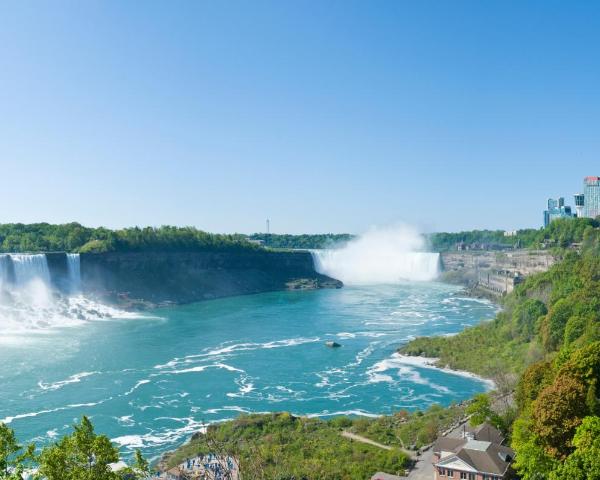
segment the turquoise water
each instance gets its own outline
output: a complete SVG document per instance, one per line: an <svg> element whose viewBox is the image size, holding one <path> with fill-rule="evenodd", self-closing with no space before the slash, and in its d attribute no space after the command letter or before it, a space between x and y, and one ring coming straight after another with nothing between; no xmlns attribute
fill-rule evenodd
<svg viewBox="0 0 600 480"><path fill-rule="evenodd" d="M53 328L18 334L0 344L0 419L15 429L21 441L48 442L69 431L72 423L84 414L91 417L98 431L110 435L126 455L139 446L151 458L178 445L206 423L235 417L241 412L287 411L324 417L343 413L359 415L387 414L402 408L414 409L464 399L487 388L483 381L409 363L393 354L397 346L416 336L452 334L493 315L496 307L487 302L463 297L458 288L433 282L415 284L370 286L305 292L279 292L232 298L156 310L142 317L86 322L66 328ZM343 347L334 349L324 346L326 340L335 340Z"/></svg>

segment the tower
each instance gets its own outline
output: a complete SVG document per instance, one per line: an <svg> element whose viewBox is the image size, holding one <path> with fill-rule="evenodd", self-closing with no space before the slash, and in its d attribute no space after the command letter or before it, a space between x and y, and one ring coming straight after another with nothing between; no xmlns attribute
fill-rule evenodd
<svg viewBox="0 0 600 480"><path fill-rule="evenodd" d="M270 221L268 218L266 221L266 233L269 234L270 234Z"/></svg>
<svg viewBox="0 0 600 480"><path fill-rule="evenodd" d="M596 218L600 213L600 177L594 176L589 176L584 178L584 201L583 216L589 218Z"/></svg>
<svg viewBox="0 0 600 480"><path fill-rule="evenodd" d="M579 218L583 217L584 213L584 194L580 193L574 195L574 196L576 215Z"/></svg>

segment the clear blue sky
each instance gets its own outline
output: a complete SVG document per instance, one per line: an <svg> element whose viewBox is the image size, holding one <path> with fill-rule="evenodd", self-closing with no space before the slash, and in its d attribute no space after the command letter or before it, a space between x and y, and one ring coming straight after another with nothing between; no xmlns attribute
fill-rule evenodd
<svg viewBox="0 0 600 480"><path fill-rule="evenodd" d="M427 230L538 227L547 196L564 195L570 204L585 175L600 175L600 2L562 1L304 1L38 1L6 0L0 4L0 222L77 221L90 226L191 225L215 232L261 232L268 216L274 232L360 232L371 226L405 221Z"/></svg>

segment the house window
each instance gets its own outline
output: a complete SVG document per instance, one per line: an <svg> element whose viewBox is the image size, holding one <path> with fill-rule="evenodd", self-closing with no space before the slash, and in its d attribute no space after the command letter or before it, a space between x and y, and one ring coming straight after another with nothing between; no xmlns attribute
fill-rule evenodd
<svg viewBox="0 0 600 480"><path fill-rule="evenodd" d="M446 472L444 468L439 468L439 475L441 476L445 476Z"/></svg>
<svg viewBox="0 0 600 480"><path fill-rule="evenodd" d="M467 480L467 473L465 472L460 472L460 479L463 480Z"/></svg>
<svg viewBox="0 0 600 480"><path fill-rule="evenodd" d="M447 470L447 475L449 478L453 478L454 476L454 471L450 469Z"/></svg>
<svg viewBox="0 0 600 480"><path fill-rule="evenodd" d="M473 473L469 473L468 480L476 480L476 475Z"/></svg>

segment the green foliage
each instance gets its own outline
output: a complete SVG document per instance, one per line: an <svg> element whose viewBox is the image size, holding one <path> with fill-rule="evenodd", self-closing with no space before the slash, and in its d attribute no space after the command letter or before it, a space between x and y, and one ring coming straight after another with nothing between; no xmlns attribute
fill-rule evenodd
<svg viewBox="0 0 600 480"><path fill-rule="evenodd" d="M539 300L534 298L530 298L516 305L513 311L512 318L513 338L519 338L525 341L530 341L538 331L537 325L540 318L541 317L547 314L547 309L545 304Z"/></svg>
<svg viewBox="0 0 600 480"><path fill-rule="evenodd" d="M586 396L586 388L579 378L568 375L561 375L549 386L542 390L532 405L533 432L537 435L540 444L544 446L549 454L557 458L564 458L570 450L572 437L582 420L589 412L585 402Z"/></svg>
<svg viewBox="0 0 600 480"><path fill-rule="evenodd" d="M542 389L550 385L554 379L554 373L551 362L547 361L539 361L529 366L520 378L516 388L515 397L516 403L520 410L524 410L530 405L532 401L536 399Z"/></svg>
<svg viewBox="0 0 600 480"><path fill-rule="evenodd" d="M533 434L531 420L527 417L521 417L514 422L512 433L512 446L518 454L515 459L514 467L522 480L539 480L547 478L548 474L554 470L559 462L549 455L539 441L536 435Z"/></svg>
<svg viewBox="0 0 600 480"><path fill-rule="evenodd" d="M440 433L446 430L455 424L465 416L465 407L461 405L455 405L445 408L435 404L424 411L417 411L410 413L404 409L390 416L384 416L373 419L357 419L353 421L352 431L380 443L405 448L414 447L419 448L434 441Z"/></svg>
<svg viewBox="0 0 600 480"><path fill-rule="evenodd" d="M574 305L567 299L559 299L552 307L542 324L542 341L545 348L549 351L556 350L563 342L564 332L569 318L573 315Z"/></svg>
<svg viewBox="0 0 600 480"><path fill-rule="evenodd" d="M187 458L202 454L213 453L216 448L234 455L239 459L241 471L247 470L243 478L277 478L300 479L304 478L335 479L360 479L369 478L376 470L384 470L393 473L403 472L408 460L407 456L397 449L385 450L369 445L343 438L339 429L340 422L329 422L321 420L295 417L287 413L261 415L243 415L234 420L210 426L206 435L197 435L187 444L178 449L168 460L169 466L177 465Z"/></svg>
<svg viewBox="0 0 600 480"><path fill-rule="evenodd" d="M252 240L263 242L264 246L272 248L299 249L317 249L330 248L335 246L339 246L346 243L355 237L350 234L303 234L299 235L255 233L248 237Z"/></svg>
<svg viewBox="0 0 600 480"><path fill-rule="evenodd" d="M36 457L34 443L25 448L18 444L14 431L4 424L0 423L0 480L23 480L25 469L38 469L33 478L39 480L144 480L150 475L151 469L139 450L135 452L134 465L114 473L108 465L119 461L119 452L105 435L96 435L92 424L85 415L79 424L74 425L74 432L64 437L54 444L43 448L40 455Z"/></svg>
<svg viewBox="0 0 600 480"><path fill-rule="evenodd" d="M109 468L109 464L117 462L119 458L118 450L112 445L108 437L95 434L92 424L87 417L83 417L80 423L74 426L74 432L70 435L64 437L54 445L44 448L39 458L39 473L41 477L50 480L116 480L121 478Z"/></svg>
<svg viewBox="0 0 600 480"><path fill-rule="evenodd" d="M57 225L39 223L37 224L0 224L0 252L39 252L60 251L90 253L101 253L113 251L190 251L255 250L261 247L247 241L246 237L242 235L211 234L192 227L181 227L163 226L158 228L150 227L141 228L137 227L113 231L105 228L88 228L76 223Z"/></svg>
<svg viewBox="0 0 600 480"><path fill-rule="evenodd" d="M24 471L34 456L34 445L30 445L25 448L18 444L14 431L1 422L0 425L0 480L21 480Z"/></svg>
<svg viewBox="0 0 600 480"><path fill-rule="evenodd" d="M600 417L596 416L589 416L583 420L581 425L578 427L572 443L575 449L550 475L550 480L560 480L564 479L577 480L596 480L600 479Z"/></svg>
<svg viewBox="0 0 600 480"><path fill-rule="evenodd" d="M527 248L540 248L553 247L564 248L576 243L580 243L585 240L590 244L591 231L600 224L597 220L582 218L572 218L570 219L558 219L552 222L548 227L540 229L530 229L518 230L514 236L505 236L503 230L478 230L453 233L434 233L428 236L429 244L434 251L442 252L456 249L457 243L463 243L467 245L484 245L490 248L504 248L508 247Z"/></svg>
<svg viewBox="0 0 600 480"><path fill-rule="evenodd" d="M504 430L506 429L501 418L492 408L490 397L486 394L477 394L474 398L473 402L469 404L466 410L466 414L471 415L470 422L472 426L477 426L487 422L499 429Z"/></svg>

